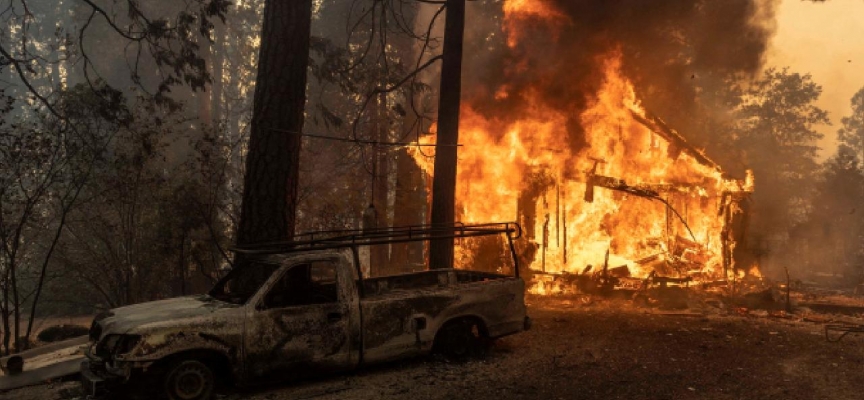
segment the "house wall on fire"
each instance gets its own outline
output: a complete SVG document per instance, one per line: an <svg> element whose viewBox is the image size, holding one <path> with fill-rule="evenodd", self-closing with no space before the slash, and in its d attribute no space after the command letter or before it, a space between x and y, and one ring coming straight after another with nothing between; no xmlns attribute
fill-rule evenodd
<svg viewBox="0 0 864 400"><path fill-rule="evenodd" d="M745 271L753 267L755 259L746 249L746 232L749 221L749 195L752 191L752 182L726 178L715 163L699 151L690 147L682 137L655 118L641 117L637 121L646 140L640 141L644 148L627 147L628 153L650 152L659 140L669 144L667 152L655 155L664 162L687 155L695 162L707 165L716 175L707 176L694 169L674 177L658 177L658 181L646 182L638 176L615 176L622 181L634 180L635 186L657 190L664 202L600 187L595 188L597 196L609 198L618 206L610 213L600 218L593 231L575 230L571 228L581 216L572 212L581 208L584 213L593 212L589 207L583 207L583 192L590 189L586 184L586 172L575 168L556 171L546 165L536 165L523 175L522 189L518 196L517 219L525 229L527 243L522 245L525 272L578 273L592 269L596 272L604 262L604 252L608 249L612 256L608 267L628 266L635 276L646 276L653 271L663 276L693 276L697 278L716 280L723 279L737 267ZM582 242L583 236L590 236L601 231L609 236L604 248ZM695 239L688 228L696 229L698 225L702 230ZM586 251L577 246L595 247ZM601 161L599 171L606 169ZM698 220L709 220L707 224Z"/></svg>

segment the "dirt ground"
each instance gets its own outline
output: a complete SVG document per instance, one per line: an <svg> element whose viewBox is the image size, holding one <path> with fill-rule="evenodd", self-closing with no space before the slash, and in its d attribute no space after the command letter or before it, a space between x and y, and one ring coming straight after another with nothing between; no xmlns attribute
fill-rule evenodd
<svg viewBox="0 0 864 400"><path fill-rule="evenodd" d="M743 316L735 310L711 312L671 312L635 307L626 301L594 301L586 303L577 298L560 297L546 298L530 297L529 304L535 326L528 332L499 340L485 359L454 363L431 357L372 367L352 373L317 380L220 395L221 400L249 399L256 400L449 399L495 400L508 399L733 399L835 400L864 398L864 336L849 336L836 344L825 341L823 324L803 321L800 317L789 319L775 318L761 312ZM0 394L1 399L29 400L72 399L81 398L74 381L22 389Z"/></svg>

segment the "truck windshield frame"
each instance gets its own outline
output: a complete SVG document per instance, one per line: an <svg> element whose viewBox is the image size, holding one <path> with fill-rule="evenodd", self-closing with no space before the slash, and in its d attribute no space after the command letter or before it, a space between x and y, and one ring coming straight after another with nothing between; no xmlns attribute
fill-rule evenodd
<svg viewBox="0 0 864 400"><path fill-rule="evenodd" d="M250 300L282 265L277 263L256 261L250 261L241 267L235 268L217 282L208 294L215 299L229 303L239 305L247 304Z"/></svg>

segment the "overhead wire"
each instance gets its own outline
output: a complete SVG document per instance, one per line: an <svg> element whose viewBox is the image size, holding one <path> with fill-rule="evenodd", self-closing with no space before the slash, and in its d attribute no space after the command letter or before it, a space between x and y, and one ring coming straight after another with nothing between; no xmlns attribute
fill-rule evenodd
<svg viewBox="0 0 864 400"><path fill-rule="evenodd" d="M298 134L302 137L307 137L319 139L337 141L366 145L379 146L404 147L463 147L463 144L457 144L453 145L449 144L430 144L415 142L387 142L371 140L344 138L317 134L297 132L297 131L275 128L268 128L272 131L286 133Z"/></svg>

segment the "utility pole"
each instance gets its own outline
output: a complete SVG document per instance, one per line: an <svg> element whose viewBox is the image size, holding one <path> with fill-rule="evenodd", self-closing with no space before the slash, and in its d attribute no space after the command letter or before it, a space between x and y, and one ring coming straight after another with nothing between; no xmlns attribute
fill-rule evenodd
<svg viewBox="0 0 864 400"><path fill-rule="evenodd" d="M435 226L452 226L455 221L455 192L457 168L457 149L460 112L461 79L465 8L465 0L446 0L447 7L441 76L438 115L438 128L435 155L432 197L431 224ZM454 240L450 238L434 240L430 243L430 269L453 268Z"/></svg>

